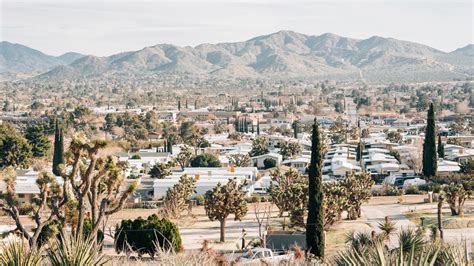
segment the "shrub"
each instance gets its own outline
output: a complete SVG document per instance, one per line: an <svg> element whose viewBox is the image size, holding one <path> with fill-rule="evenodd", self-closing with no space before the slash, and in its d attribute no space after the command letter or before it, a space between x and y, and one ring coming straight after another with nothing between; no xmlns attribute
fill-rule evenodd
<svg viewBox="0 0 474 266"><path fill-rule="evenodd" d="M191 159L190 163L192 167L221 167L221 164L219 160L215 156L211 154L206 153L204 154L198 155Z"/></svg>
<svg viewBox="0 0 474 266"><path fill-rule="evenodd" d="M272 168L276 166L276 160L270 158L266 158L263 163L264 163L264 168L267 169Z"/></svg>
<svg viewBox="0 0 474 266"><path fill-rule="evenodd" d="M204 195L197 195L195 199L198 206L203 206L205 202L205 200Z"/></svg>
<svg viewBox="0 0 474 266"><path fill-rule="evenodd" d="M305 225L304 223L305 209L301 208L297 208L290 211L290 226L292 227L296 227L296 226L300 227L304 227Z"/></svg>
<svg viewBox="0 0 474 266"><path fill-rule="evenodd" d="M46 243L50 240L54 240L54 236L56 236L56 239L59 240L61 239L61 234L62 226L61 224L57 219L53 220L48 224L43 227L38 238L39 247ZM91 219L85 217L84 221L83 230L84 238L89 238L89 236L92 230L92 226ZM97 239L98 243L102 242L104 238L104 234L102 230L99 229L97 233Z"/></svg>
<svg viewBox="0 0 474 266"><path fill-rule="evenodd" d="M413 185L411 186L410 186L404 189L405 194L410 195L417 194L421 194L421 193L418 187Z"/></svg>
<svg viewBox="0 0 474 266"><path fill-rule="evenodd" d="M136 252L140 255L144 254L148 254L153 257L158 249L177 251L180 251L182 242L179 231L176 225L167 219L160 219L157 215L153 214L146 219L146 220L140 217L134 220L122 220L121 223L116 226L115 237L115 250L119 253L123 251L132 251Z"/></svg>
<svg viewBox="0 0 474 266"><path fill-rule="evenodd" d="M130 159L141 159L141 156L139 154L135 154L131 156Z"/></svg>
<svg viewBox="0 0 474 266"><path fill-rule="evenodd" d="M248 199L246 200L250 203L256 203L260 201L260 196L255 194L254 194Z"/></svg>

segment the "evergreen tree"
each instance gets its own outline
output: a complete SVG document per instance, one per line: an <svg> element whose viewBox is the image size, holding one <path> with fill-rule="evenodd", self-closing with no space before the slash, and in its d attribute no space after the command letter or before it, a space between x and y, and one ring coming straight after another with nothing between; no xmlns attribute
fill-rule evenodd
<svg viewBox="0 0 474 266"><path fill-rule="evenodd" d="M185 108L188 109L188 100L186 98L185 104Z"/></svg>
<svg viewBox="0 0 474 266"><path fill-rule="evenodd" d="M196 109L198 109L198 100L195 100L194 107Z"/></svg>
<svg viewBox="0 0 474 266"><path fill-rule="evenodd" d="M425 134L425 138L423 146L423 175L426 177L432 177L436 176L437 172L437 157L436 146L435 123L435 115L434 110L433 103L431 103L428 111L427 124Z"/></svg>
<svg viewBox="0 0 474 266"><path fill-rule="evenodd" d="M245 133L249 133L248 127L248 123L247 118L245 118L244 123L244 125Z"/></svg>
<svg viewBox="0 0 474 266"><path fill-rule="evenodd" d="M306 230L306 239L308 251L320 258L324 258L324 223L323 200L322 165L322 142L317 121L315 120L312 131L311 161L309 168L309 180L308 193L309 197L308 202L308 214Z"/></svg>
<svg viewBox="0 0 474 266"><path fill-rule="evenodd" d="M179 98L178 99L178 109L180 112L181 108L181 102Z"/></svg>
<svg viewBox="0 0 474 266"><path fill-rule="evenodd" d="M296 140L299 132L299 121L297 120L295 120L292 125L293 129L294 137Z"/></svg>
<svg viewBox="0 0 474 266"><path fill-rule="evenodd" d="M437 150L438 154L438 158L444 158L445 155L444 146L441 139L441 135L439 135L438 138L438 145Z"/></svg>
<svg viewBox="0 0 474 266"><path fill-rule="evenodd" d="M44 127L41 125L32 125L26 129L26 133L25 136L32 148L32 152L34 157L42 157L46 156L51 146L51 144L48 138L44 132Z"/></svg>
<svg viewBox="0 0 474 266"><path fill-rule="evenodd" d="M172 150L173 140L170 138L168 138L167 143L167 152L171 154L172 154Z"/></svg>
<svg viewBox="0 0 474 266"><path fill-rule="evenodd" d="M54 149L53 158L53 165L52 169L53 173L58 177L61 173L59 166L59 165L64 164L64 147L63 130L61 126L60 127L59 122L60 121L56 120L55 127Z"/></svg>
<svg viewBox="0 0 474 266"><path fill-rule="evenodd" d="M260 124L258 119L257 122L257 135L260 135Z"/></svg>

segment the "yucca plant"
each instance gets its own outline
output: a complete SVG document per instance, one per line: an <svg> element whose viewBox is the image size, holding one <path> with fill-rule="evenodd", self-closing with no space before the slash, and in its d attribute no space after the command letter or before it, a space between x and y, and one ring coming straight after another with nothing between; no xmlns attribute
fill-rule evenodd
<svg viewBox="0 0 474 266"><path fill-rule="evenodd" d="M43 250L42 249L36 250L30 250L28 243L23 240L11 240L7 243L2 243L0 252L0 265L11 266L32 266L41 265L42 259L41 254Z"/></svg>
<svg viewBox="0 0 474 266"><path fill-rule="evenodd" d="M61 236L60 239L54 238L50 244L50 248L47 253L51 266L82 266L103 265L107 262L104 255L99 255L97 250L94 247L94 239L87 237L75 237L71 235L67 236Z"/></svg>
<svg viewBox="0 0 474 266"><path fill-rule="evenodd" d="M387 215L382 223L381 221L378 225L378 228L383 232L382 236L384 239L385 240L389 239L390 235L395 232L397 231L395 223L390 220L388 216Z"/></svg>
<svg viewBox="0 0 474 266"><path fill-rule="evenodd" d="M444 244L438 241L428 242L424 241L422 230L415 231L411 229L405 229L398 234L399 242L399 247L389 250L383 242L383 238L373 237L370 242L366 242L367 238L367 233L355 234L351 246L347 250L338 252L331 260L336 265L364 265L368 266L383 265L395 265L400 266L417 265L421 266L430 265L468 265L468 258L467 245L464 251L457 245L450 245ZM362 245L365 242L369 244ZM355 246L353 243L359 243Z"/></svg>

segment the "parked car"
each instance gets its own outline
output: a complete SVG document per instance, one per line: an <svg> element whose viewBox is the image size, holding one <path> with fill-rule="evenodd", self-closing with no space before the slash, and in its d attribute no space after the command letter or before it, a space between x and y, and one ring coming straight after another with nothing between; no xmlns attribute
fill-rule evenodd
<svg viewBox="0 0 474 266"><path fill-rule="evenodd" d="M241 256L236 259L236 265L246 265L260 263L264 262L265 265L279 265L283 261L288 261L292 258L293 254L287 254L283 253L279 254L275 254L271 249L265 248L255 248L247 251Z"/></svg>

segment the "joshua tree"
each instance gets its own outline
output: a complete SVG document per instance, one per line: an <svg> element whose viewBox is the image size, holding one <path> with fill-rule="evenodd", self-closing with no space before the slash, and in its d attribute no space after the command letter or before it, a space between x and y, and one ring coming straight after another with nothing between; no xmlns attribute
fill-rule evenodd
<svg viewBox="0 0 474 266"><path fill-rule="evenodd" d="M231 214L234 214L235 220L239 220L247 214L247 205L244 196L244 194L241 190L242 186L238 184L236 179L231 179L226 185L222 185L219 183L213 189L206 192L205 197L205 210L207 215L211 221L218 220L220 223L220 242L225 242L225 229L227 217Z"/></svg>

